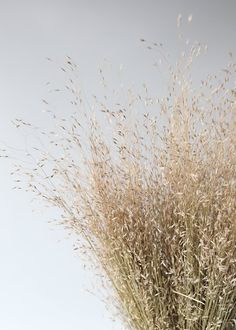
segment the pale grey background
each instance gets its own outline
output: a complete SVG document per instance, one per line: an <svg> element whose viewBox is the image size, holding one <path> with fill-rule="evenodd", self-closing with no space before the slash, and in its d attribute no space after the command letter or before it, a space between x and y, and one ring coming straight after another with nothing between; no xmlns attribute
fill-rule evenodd
<svg viewBox="0 0 236 330"><path fill-rule="evenodd" d="M160 0L76 0L6 1L0 0L0 7L0 138L2 142L12 146L19 146L22 142L10 123L15 117L23 117L40 125L44 126L44 118L41 111L43 107L40 100L47 97L48 89L45 82L50 81L59 86L64 83L64 77L57 68L64 60L65 55L70 55L80 66L84 84L90 94L94 92L93 78L97 68L106 57L116 68L123 62L126 79L135 84L142 83L142 79L148 82L151 68L150 61L154 59L148 55L143 45L139 42L140 38L163 43L174 59L177 55L177 44L176 17L181 12L185 20L183 30L188 38L208 43L209 51L204 65L199 69L203 74L221 67L227 63L227 52L236 50L235 40L236 26L236 2L232 0L188 0L182 1ZM73 239L65 240L66 233L46 223L52 214L40 209L33 213L32 208L38 208L29 203L31 196L11 189L13 185L8 163L0 161L0 180L1 184L0 195L1 211L0 230L0 330L70 330L123 329L119 321L113 323L110 319L110 315L97 297L85 292L86 288L91 287L91 282L72 249ZM190 13L194 16L192 23L188 26L186 19ZM54 58L54 63L47 62L44 57Z"/></svg>

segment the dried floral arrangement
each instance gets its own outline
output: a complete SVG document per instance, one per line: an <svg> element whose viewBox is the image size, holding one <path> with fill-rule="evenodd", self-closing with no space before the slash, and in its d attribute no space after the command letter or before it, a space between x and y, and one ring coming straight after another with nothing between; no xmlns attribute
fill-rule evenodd
<svg viewBox="0 0 236 330"><path fill-rule="evenodd" d="M92 109L88 109L82 93L71 79L66 87L71 93L76 111L65 119L58 120L55 114L48 112L56 122L55 131L42 132L47 147L35 147L28 155L31 165L17 166L18 179L16 183L26 182L26 188L50 204L59 208L62 212L61 224L79 236L81 250L86 251L101 268L105 275L105 280L113 289L112 300L128 328L138 330L197 330L236 329L236 198L236 93L234 88L236 64L232 62L218 75L209 76L195 89L191 80L191 62L205 49L200 44L189 46L189 51L181 55L177 65L168 69L169 82L166 97L151 97L146 86L142 95L129 90L123 96L123 103L112 97L94 97ZM72 72L77 71L77 66L68 57L65 70ZM35 130L30 124L18 119L16 125ZM100 73L105 85L105 79L101 70ZM153 43L153 48L161 46Z"/></svg>

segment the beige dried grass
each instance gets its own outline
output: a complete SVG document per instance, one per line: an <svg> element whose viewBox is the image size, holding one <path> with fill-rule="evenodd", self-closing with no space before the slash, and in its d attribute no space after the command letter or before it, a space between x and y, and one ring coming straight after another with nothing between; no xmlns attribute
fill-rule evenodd
<svg viewBox="0 0 236 330"><path fill-rule="evenodd" d="M59 151L49 152L37 149L38 159L30 170L24 168L29 189L63 211L62 225L78 234L85 250L96 257L95 262L101 265L114 291L113 299L128 327L137 330L165 330L234 329L233 321L236 317L236 250L235 246L236 236L236 97L231 85L234 78L235 64L229 64L219 77L208 77L196 91L188 78L193 58L201 51L201 46L194 46L187 57L182 57L175 68L170 70L169 96L163 99L127 92L127 100L122 106L119 102L107 105L104 101L95 100L96 111L80 113L85 103L72 84L68 87L74 96L74 104L80 110L58 126L59 134L51 133L51 144ZM73 71L77 69L68 59L68 64ZM137 111L142 106L145 110Z"/></svg>

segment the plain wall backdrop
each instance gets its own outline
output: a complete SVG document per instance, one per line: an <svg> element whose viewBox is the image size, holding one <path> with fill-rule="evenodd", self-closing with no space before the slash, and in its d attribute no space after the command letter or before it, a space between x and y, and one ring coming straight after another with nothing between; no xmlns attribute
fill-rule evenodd
<svg viewBox="0 0 236 330"><path fill-rule="evenodd" d="M236 52L235 36L236 28L236 0L185 0L179 1L161 0L48 0L34 1L16 0L0 1L0 144L23 149L30 141L30 136L26 137L13 128L11 121L19 117L31 121L42 128L47 126L41 100L49 96L53 104L55 112L67 113L66 103L61 102L60 95L49 93L48 80L54 86L63 86L67 77L59 69L68 54L78 65L82 83L88 95L97 93L95 79L99 65L107 61L114 67L114 82L119 68L122 63L124 80L136 86L145 82L158 90L166 79L154 73L153 64L159 57L147 51L139 38L144 38L152 42L162 42L165 48L170 54L173 61L177 60L179 49L177 37L176 18L180 12L183 17L183 32L190 42L197 40L208 44L209 52L196 70L199 76L218 70L228 63L228 51ZM89 293L85 290L96 284L96 278L84 268L73 248L74 238L68 238L66 232L54 225L48 224L48 220L56 215L53 210L44 210L41 204L30 203L32 196L20 191L12 190L14 183L10 173L14 161L0 161L0 203L1 207L0 232L0 330L102 330L123 329L119 320L113 322L103 303L95 295ZM194 15L190 25L186 20L190 14ZM46 57L54 60L47 62ZM108 77L113 81L111 72Z"/></svg>

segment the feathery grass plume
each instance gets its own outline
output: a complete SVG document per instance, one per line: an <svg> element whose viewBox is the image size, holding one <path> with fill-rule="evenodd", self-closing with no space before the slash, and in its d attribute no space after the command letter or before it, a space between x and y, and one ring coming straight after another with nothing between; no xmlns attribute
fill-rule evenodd
<svg viewBox="0 0 236 330"><path fill-rule="evenodd" d="M86 109L86 101L71 80L71 85L67 86L74 98L73 105L78 109L70 118L57 122L56 132L48 132L49 144L55 147L50 150L36 148L35 165L25 172L29 189L62 210L62 224L78 234L85 250L95 257L95 262L101 266L113 288L114 303L118 308L128 328L138 330L198 330L233 329L236 316L236 167L236 93L232 86L235 78L235 64L231 63L217 76L209 76L195 89L190 78L192 59L201 52L202 46L196 45L189 50L189 55L182 55L176 67L169 69L168 96L163 98L151 97L145 86L145 93L138 93L128 90L122 105L119 96L106 97L102 100L94 96L94 110ZM70 59L67 63L72 72L77 69Z"/></svg>

